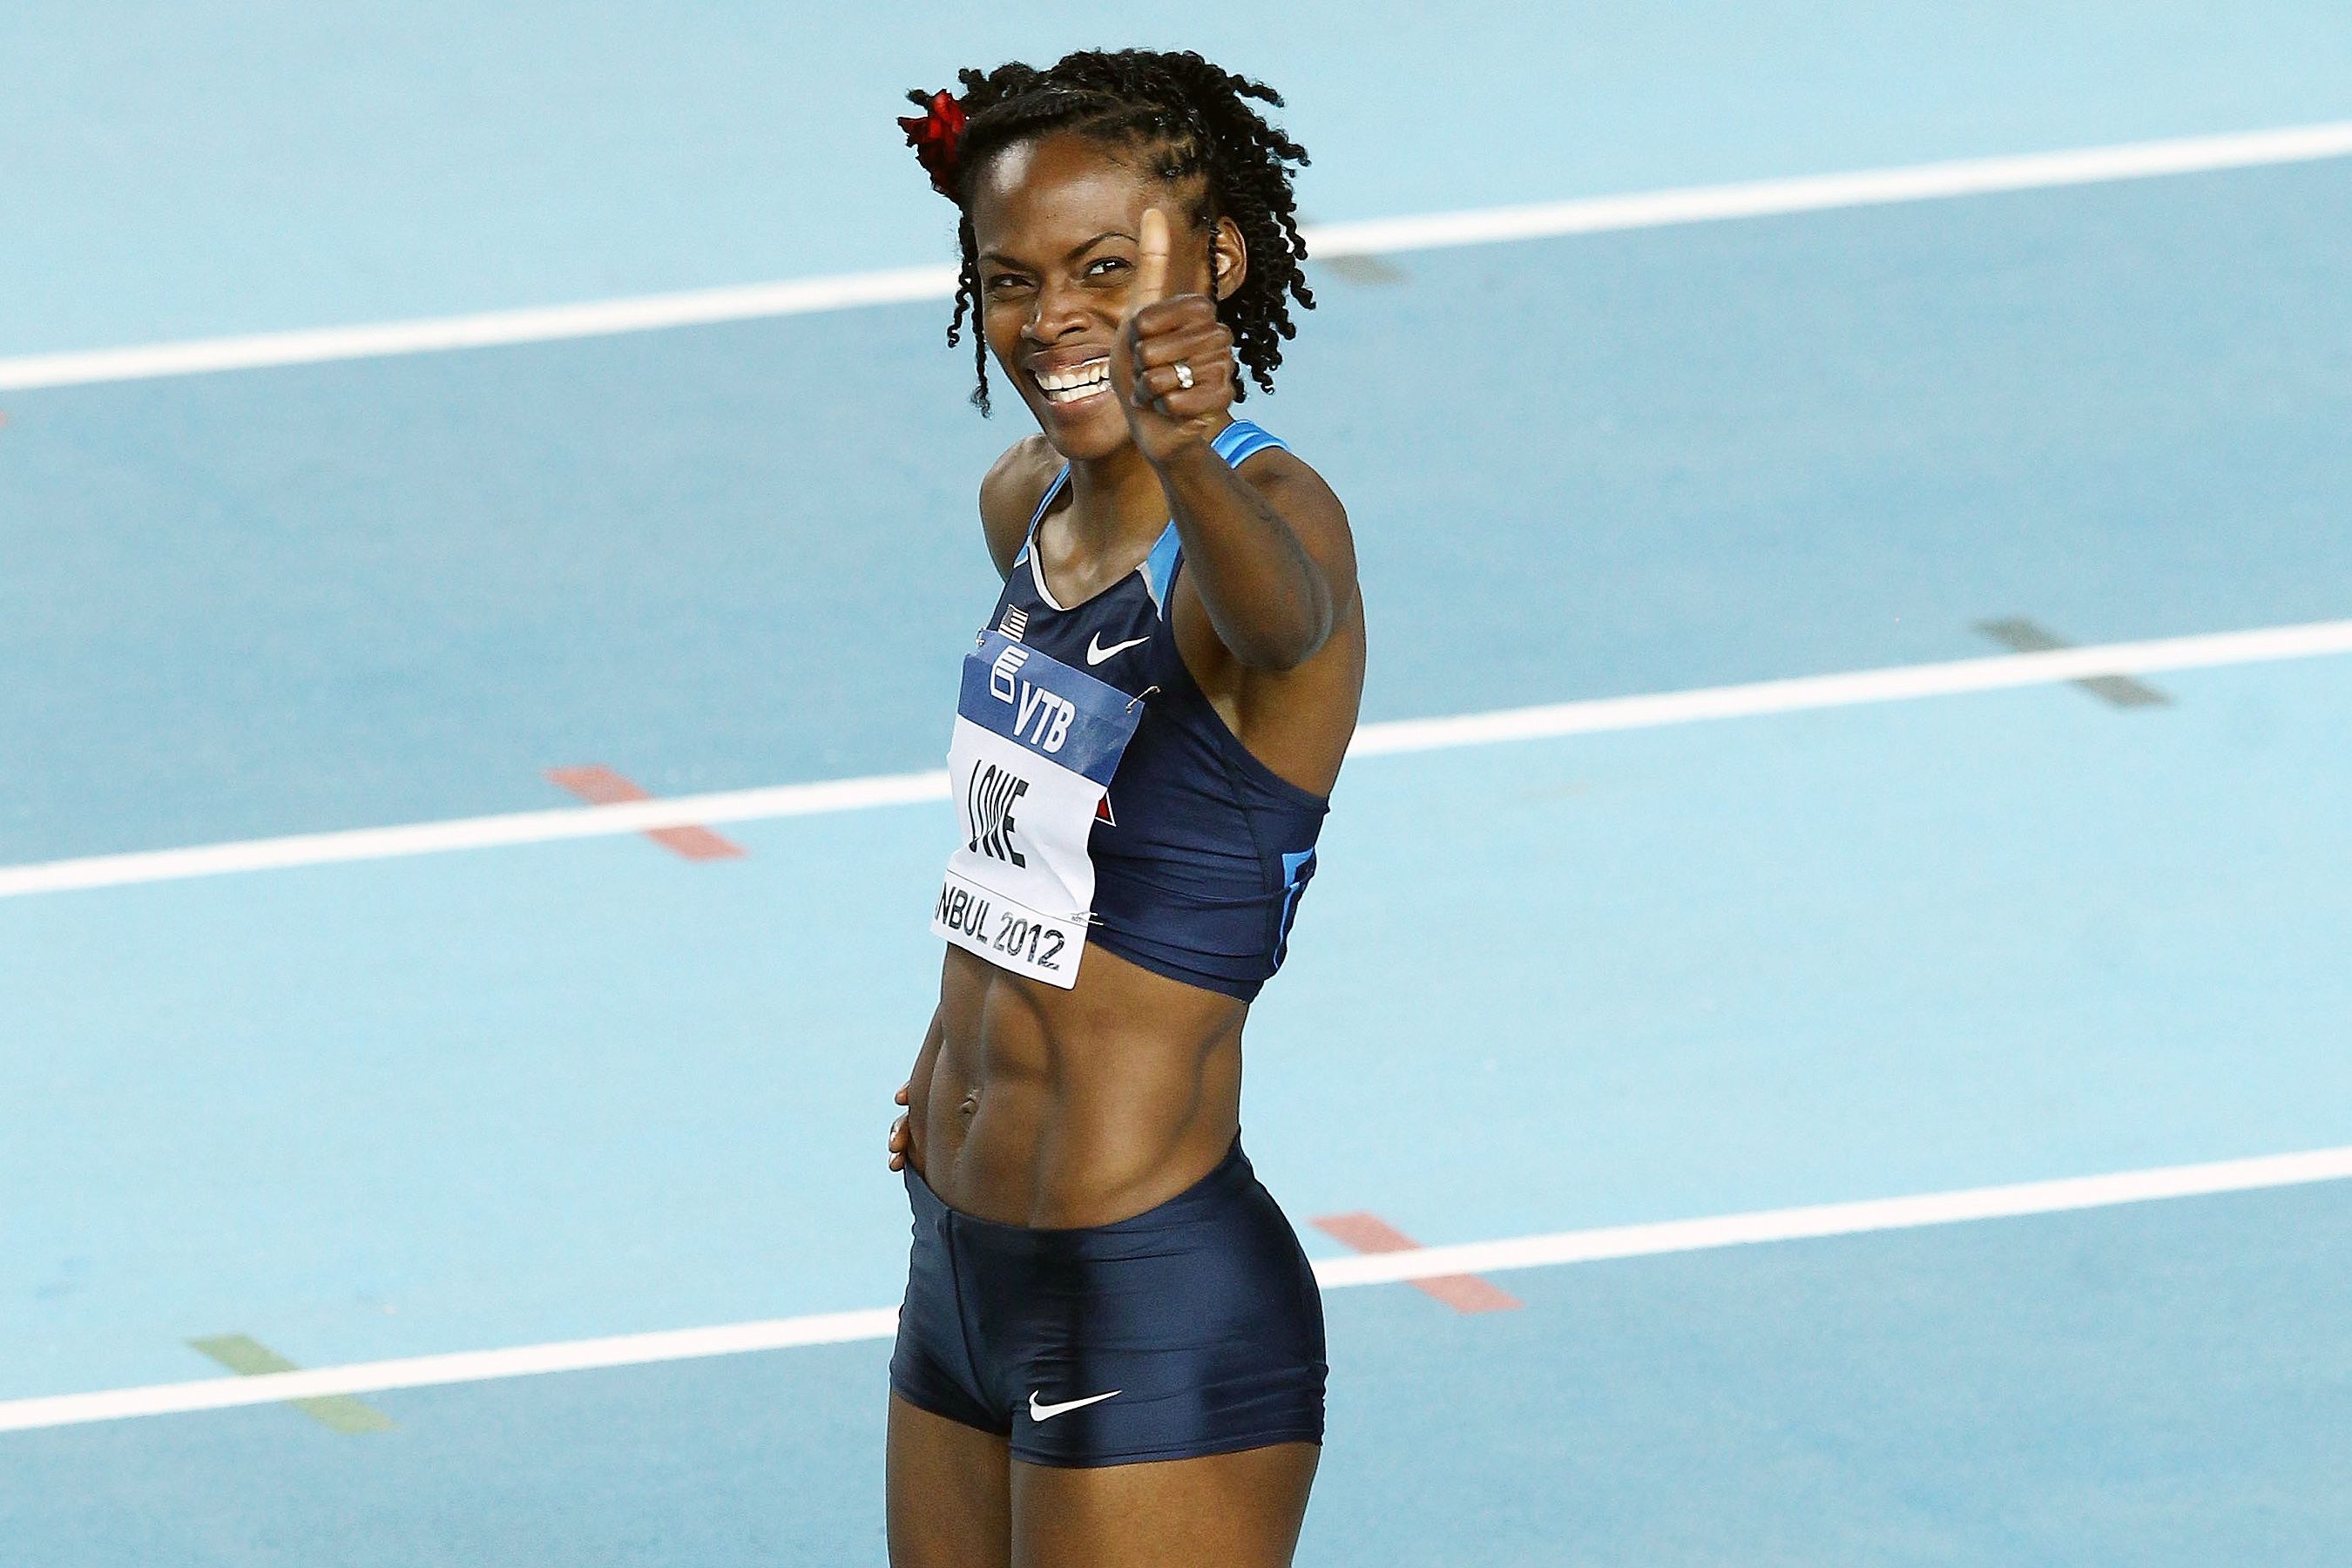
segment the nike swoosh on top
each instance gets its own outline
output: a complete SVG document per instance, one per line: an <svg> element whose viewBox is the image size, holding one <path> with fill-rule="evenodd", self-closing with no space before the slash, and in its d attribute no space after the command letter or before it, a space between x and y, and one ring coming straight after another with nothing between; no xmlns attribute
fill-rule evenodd
<svg viewBox="0 0 2352 1568"><path fill-rule="evenodd" d="M1108 647L1100 647L1098 633L1091 637L1086 653L1087 662L1090 666L1098 664L1122 651L1150 640L1149 635L1118 643Z"/></svg>
<svg viewBox="0 0 2352 1568"><path fill-rule="evenodd" d="M1122 1391L1115 1390L1106 1393L1053 1405L1040 1405L1036 1392L1033 1391L1030 1396L1030 1413L1034 1422L1043 1422L1066 1412L1103 1401L1115 1396Z"/></svg>

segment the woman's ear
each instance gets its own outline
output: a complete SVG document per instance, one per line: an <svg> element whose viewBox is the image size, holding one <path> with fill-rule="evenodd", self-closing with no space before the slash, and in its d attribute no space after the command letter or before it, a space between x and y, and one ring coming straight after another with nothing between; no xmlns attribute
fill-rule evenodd
<svg viewBox="0 0 2352 1568"><path fill-rule="evenodd" d="M1246 275L1247 265L1246 247L1237 224L1231 217L1221 217L1212 237L1213 297L1221 301L1230 298L1241 286Z"/></svg>

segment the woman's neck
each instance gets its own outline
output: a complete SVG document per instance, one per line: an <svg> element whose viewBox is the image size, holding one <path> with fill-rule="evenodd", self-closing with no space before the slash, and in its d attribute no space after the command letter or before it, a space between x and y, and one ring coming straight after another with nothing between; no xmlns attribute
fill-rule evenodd
<svg viewBox="0 0 2352 1568"><path fill-rule="evenodd" d="M1128 442L1101 458L1071 461L1072 504L1066 519L1087 550L1113 550L1155 540L1170 521L1166 495L1158 473L1138 447Z"/></svg>

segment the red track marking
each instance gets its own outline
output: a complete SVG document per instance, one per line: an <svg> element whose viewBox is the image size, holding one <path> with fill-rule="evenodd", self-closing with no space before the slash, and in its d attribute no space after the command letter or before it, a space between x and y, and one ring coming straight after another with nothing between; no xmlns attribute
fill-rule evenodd
<svg viewBox="0 0 2352 1568"><path fill-rule="evenodd" d="M1357 1212L1314 1218L1312 1225L1358 1252L1370 1253L1414 1250L1420 1245L1373 1214ZM1477 1276L1458 1275L1413 1279L1405 1282L1461 1312L1477 1312L1517 1309L1524 1303Z"/></svg>
<svg viewBox="0 0 2352 1568"><path fill-rule="evenodd" d="M548 769L545 774L551 781L592 805L647 800L653 797L635 783L599 764ZM740 847L704 827L689 826L649 830L644 835L689 860L741 858L746 853Z"/></svg>

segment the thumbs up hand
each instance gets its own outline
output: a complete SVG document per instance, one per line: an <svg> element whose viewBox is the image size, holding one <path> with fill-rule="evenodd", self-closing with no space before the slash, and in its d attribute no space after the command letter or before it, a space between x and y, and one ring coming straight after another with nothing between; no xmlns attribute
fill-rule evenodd
<svg viewBox="0 0 2352 1568"><path fill-rule="evenodd" d="M1165 215L1157 207L1147 209L1141 219L1138 265L1126 315L1112 346L1112 381L1122 403L1135 444L1154 465L1167 461L1192 443L1208 441L1223 422L1234 391L1234 338L1217 317L1215 302L1207 294L1169 294L1170 229Z"/></svg>

